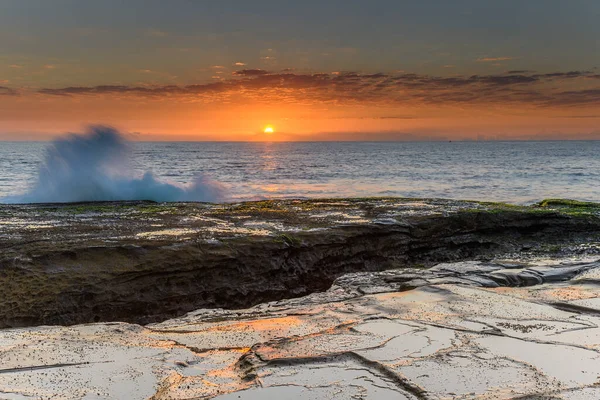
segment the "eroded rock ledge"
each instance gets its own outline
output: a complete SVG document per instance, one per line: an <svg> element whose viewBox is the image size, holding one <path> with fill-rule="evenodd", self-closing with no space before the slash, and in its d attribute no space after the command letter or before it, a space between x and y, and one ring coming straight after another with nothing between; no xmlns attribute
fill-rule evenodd
<svg viewBox="0 0 600 400"><path fill-rule="evenodd" d="M600 231L599 209L595 204L553 201L529 207L473 202L387 198L383 199L354 199L269 201L222 205L204 204L103 203L88 204L0 206L0 327L58 324L66 325L103 321L121 321L145 324L165 320L199 308L242 308L269 301L301 296L328 289L335 279L346 273L390 270L400 268L424 268L440 262L468 260L488 260L496 256L517 253L533 255L579 251L589 243L597 242ZM491 285L521 286L541 282L539 274L526 274L518 278L487 277ZM405 289L416 287L414 283L405 283ZM395 278L401 283L409 278L400 276ZM551 278L568 279L571 275Z"/></svg>

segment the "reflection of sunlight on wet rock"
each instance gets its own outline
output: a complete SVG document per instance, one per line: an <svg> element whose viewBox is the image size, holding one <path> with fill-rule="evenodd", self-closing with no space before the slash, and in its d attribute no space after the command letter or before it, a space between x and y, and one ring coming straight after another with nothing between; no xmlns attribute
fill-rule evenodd
<svg viewBox="0 0 600 400"><path fill-rule="evenodd" d="M196 231L198 230L179 228L174 228L170 229L166 229L162 230L145 232L141 232L136 234L137 237L146 238L152 238L164 236L180 236L193 234L198 232Z"/></svg>
<svg viewBox="0 0 600 400"><path fill-rule="evenodd" d="M209 227L204 230L207 232L240 235L263 236L267 236L273 233L269 230L263 229L254 229L232 226L225 227Z"/></svg>
<svg viewBox="0 0 600 400"><path fill-rule="evenodd" d="M282 231L286 230L286 228L283 223L278 222L262 221L248 221L243 223L244 227L247 227L253 229L257 229L255 228L262 229L272 231Z"/></svg>

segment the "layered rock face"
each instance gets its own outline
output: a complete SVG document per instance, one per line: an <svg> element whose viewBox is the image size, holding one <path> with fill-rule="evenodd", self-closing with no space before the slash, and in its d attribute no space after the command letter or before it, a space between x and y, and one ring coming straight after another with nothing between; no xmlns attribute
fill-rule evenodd
<svg viewBox="0 0 600 400"><path fill-rule="evenodd" d="M65 205L0 206L0 328L49 324L67 325L105 321L121 321L145 324L179 316L199 308L242 308L269 301L302 296L329 288L334 280L345 273L386 270L409 267L425 268L440 262L467 260L488 260L499 254L558 251L562 245L591 242L598 236L600 224L596 206L584 203L521 207L496 204L442 200L364 199L293 201L271 201L223 205L201 204L108 203ZM529 276L522 284L535 282L537 278Z"/></svg>

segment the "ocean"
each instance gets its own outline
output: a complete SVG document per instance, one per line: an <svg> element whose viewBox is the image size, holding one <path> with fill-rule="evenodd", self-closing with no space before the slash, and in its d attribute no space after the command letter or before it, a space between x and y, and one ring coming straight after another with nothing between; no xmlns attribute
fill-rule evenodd
<svg viewBox="0 0 600 400"><path fill-rule="evenodd" d="M546 198L567 198L600 202L600 141L518 142L287 142L283 143L209 142L176 142L130 143L126 171L118 172L132 176L141 176L148 170L160 181L182 184L190 183L196 175L201 174L220 184L223 189L222 201L234 201L281 198L309 198L390 196L486 200L526 204ZM49 142L0 142L0 199L26 192L35 184Z"/></svg>

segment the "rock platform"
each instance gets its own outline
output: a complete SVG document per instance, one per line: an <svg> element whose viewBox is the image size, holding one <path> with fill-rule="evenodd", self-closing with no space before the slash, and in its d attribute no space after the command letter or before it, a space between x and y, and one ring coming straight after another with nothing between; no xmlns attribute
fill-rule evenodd
<svg viewBox="0 0 600 400"><path fill-rule="evenodd" d="M86 398L169 399L595 399L600 398L600 209L595 204L553 200L526 207L501 204L442 200L387 199L334 199L275 201L219 205L205 204L104 203L98 204L0 206L0 325L0 399Z"/></svg>

